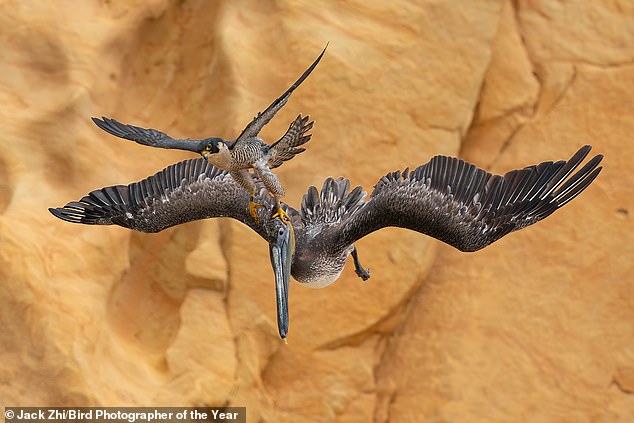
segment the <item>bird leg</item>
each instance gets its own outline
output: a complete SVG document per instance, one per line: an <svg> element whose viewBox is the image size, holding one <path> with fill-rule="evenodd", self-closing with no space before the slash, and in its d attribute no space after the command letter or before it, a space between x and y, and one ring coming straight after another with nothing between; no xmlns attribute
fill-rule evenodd
<svg viewBox="0 0 634 423"><path fill-rule="evenodd" d="M254 196L252 195L250 196L249 209L250 214L254 219L257 225L258 223L259 225L259 219L256 208L261 208L265 207L261 204L254 201Z"/></svg>
<svg viewBox="0 0 634 423"><path fill-rule="evenodd" d="M241 169L236 171L230 171L232 178L242 187L248 192L250 193L250 199L248 207L249 213L254 220L256 224L259 224L259 217L256 209L264 207L262 204L255 202L254 198L256 193L257 187L250 173L245 169Z"/></svg>
<svg viewBox="0 0 634 423"><path fill-rule="evenodd" d="M282 222L286 224L289 224L291 220L287 213L282 209L278 199L276 197L275 199L276 207L276 211L272 216L272 218L279 217Z"/></svg>
<svg viewBox="0 0 634 423"><path fill-rule="evenodd" d="M353 246L352 256L354 261L355 269L355 273L364 281L368 280L370 277L370 269L368 268L367 270L363 268L359 260L357 251L356 247Z"/></svg>
<svg viewBox="0 0 634 423"><path fill-rule="evenodd" d="M255 173L275 200L275 208L276 212L272 215L272 218L278 217L286 224L290 224L290 218L286 212L281 208L279 200L284 194L284 189L276 175L272 173L267 163L263 160L258 160L253 165Z"/></svg>

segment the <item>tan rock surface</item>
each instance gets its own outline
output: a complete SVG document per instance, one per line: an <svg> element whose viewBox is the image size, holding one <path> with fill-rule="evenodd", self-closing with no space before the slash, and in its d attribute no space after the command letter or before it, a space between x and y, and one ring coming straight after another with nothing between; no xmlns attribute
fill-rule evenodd
<svg viewBox="0 0 634 423"><path fill-rule="evenodd" d="M250 421L433 422L634 422L634 223L631 137L634 132L634 12L630 1L565 2L541 1L418 2L158 1L10 2L0 3L0 134L0 405L247 405ZM349 266L336 284L318 291L292 284L290 345L282 346L276 335L273 279L264 242L243 225L225 220L195 222L149 236L118 228L64 224L46 211L102 186L135 181L190 155L150 149L108 136L92 125L88 117L104 115L182 136L235 136L246 121L285 89L329 40L331 45L321 64L263 133L268 140L276 139L298 113L310 113L316 122L308 152L278 169L290 204L297 206L308 185L319 185L327 175L344 175L369 189L385 172L424 163L434 154L458 155L499 173L545 160L566 158L585 142L606 155L604 172L580 198L544 222L506 238L481 252L466 255L417 233L393 229L377 232L358 243L362 262L373 270L371 281L362 284Z"/></svg>

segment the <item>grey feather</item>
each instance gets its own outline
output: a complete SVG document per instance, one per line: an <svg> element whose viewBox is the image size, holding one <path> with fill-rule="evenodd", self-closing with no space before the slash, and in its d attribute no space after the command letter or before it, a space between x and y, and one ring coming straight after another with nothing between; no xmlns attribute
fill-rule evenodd
<svg viewBox="0 0 634 423"><path fill-rule="evenodd" d="M176 139L160 131L153 129L147 129L132 125L124 124L114 119L103 117L101 119L92 117L92 121L101 129L115 136L136 142L143 145L159 148L172 149L178 149L197 152L203 149L204 140L188 139Z"/></svg>
<svg viewBox="0 0 634 423"><path fill-rule="evenodd" d="M338 278L355 241L376 230L390 226L406 228L432 236L463 251L476 251L510 233L542 220L572 200L588 187L600 172L601 155L595 156L576 172L591 148L585 145L568 161L548 162L509 172L503 176L494 175L456 158L437 156L417 169L391 172L380 178L368 200L360 186L350 190L350 181L344 178L327 178L320 191L312 185L303 197L300 211L282 204L291 218L297 243L291 272L297 281L323 287ZM264 190L260 181L255 200L266 207L257 210L262 223L257 225L248 212L249 194L226 172L199 159L178 163L144 180L126 186L118 185L91 192L80 200L71 202L61 208L49 209L57 218L74 223L109 225L114 224L145 232L156 232L168 227L198 219L214 217L230 217L245 223L266 239L270 234L264 225L273 222L274 201Z"/></svg>
<svg viewBox="0 0 634 423"><path fill-rule="evenodd" d="M328 46L328 43L321 53L303 74L284 93L270 104L264 111L260 113L248 124L237 138L235 143L238 145L245 140L257 136L261 130L275 115L287 102L293 92L310 74L320 61Z"/></svg>
<svg viewBox="0 0 634 423"><path fill-rule="evenodd" d="M195 220L216 217L231 217L251 226L255 231L264 236L263 228L255 223L248 211L249 194L242 189L228 173L208 164L203 158L177 163L144 180L127 185L112 186L93 191L87 196L76 202L71 202L61 208L53 208L49 209L53 215L63 220L75 223L106 225L114 224L143 232L157 232L169 227ZM273 207L270 197L261 189L257 195L257 201L266 206L262 213L270 213Z"/></svg>
<svg viewBox="0 0 634 423"><path fill-rule="evenodd" d="M374 231L387 226L403 227L427 234L464 251L475 251L488 245L513 231L521 229L545 218L581 193L596 177L600 171L601 155L594 157L580 170L567 179L587 155L591 147L583 146L569 161L549 162L509 172L503 176L493 175L459 159L438 156L408 175L407 171L390 173L379 180L368 202L363 204L339 230L339 244L348 245Z"/></svg>
<svg viewBox="0 0 634 423"><path fill-rule="evenodd" d="M306 133L314 126L314 121L309 121L310 115L304 117L300 114L291 124L285 134L276 142L269 146L270 155L269 166L272 169L280 166L283 162L291 159L306 149L303 148L297 148L310 140L312 135Z"/></svg>

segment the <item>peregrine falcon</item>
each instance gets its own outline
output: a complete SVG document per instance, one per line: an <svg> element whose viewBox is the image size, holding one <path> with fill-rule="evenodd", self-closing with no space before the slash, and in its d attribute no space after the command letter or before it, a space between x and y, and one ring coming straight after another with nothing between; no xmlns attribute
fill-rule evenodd
<svg viewBox="0 0 634 423"><path fill-rule="evenodd" d="M172 226L195 220L216 217L230 217L248 225L268 242L275 278L279 335L284 341L288 331L288 288L291 274L300 283L316 288L327 286L339 278L348 257L352 256L356 274L365 281L371 275L361 266L354 243L368 234L385 227L400 227L426 234L467 252L480 250L513 231L520 230L545 218L575 198L590 185L600 172L601 155L594 156L579 170L573 173L585 159L592 147L584 145L567 161L547 162L508 172L504 176L494 175L456 158L437 156L412 171L397 171L389 173L379 180L367 202L361 186L351 190L348 178L326 179L320 192L312 185L304 196L299 211L284 204L291 221L288 225L270 215L276 206L262 188L256 192L256 198L264 205L256 222L247 211L247 204L253 200L227 173L200 159L189 160L175 164L140 182L103 188L63 207L49 209L53 215L67 222L100 225L116 225L144 232L157 232Z"/></svg>
<svg viewBox="0 0 634 423"><path fill-rule="evenodd" d="M202 139L175 139L160 131L153 129L146 129L131 125L124 124L106 117L92 119L95 124L105 131L118 137L134 141L140 144L154 147L192 151L200 154L216 167L227 171L252 197L248 207L250 214L254 219L259 219L255 209L263 205L254 201L256 190L256 183L248 169L252 169L275 200L276 208L274 215L286 223L290 222L289 218L280 205L279 200L284 194L284 189L278 178L271 170L305 150L305 148L297 148L310 140L311 135L306 133L313 127L314 122L309 120L309 116L304 117L300 114L290 125L285 134L278 141L267 145L258 135L261 130L287 102L293 92L308 76L320 61L328 45L326 47L310 66L291 87L252 120L235 140L226 140L214 137Z"/></svg>

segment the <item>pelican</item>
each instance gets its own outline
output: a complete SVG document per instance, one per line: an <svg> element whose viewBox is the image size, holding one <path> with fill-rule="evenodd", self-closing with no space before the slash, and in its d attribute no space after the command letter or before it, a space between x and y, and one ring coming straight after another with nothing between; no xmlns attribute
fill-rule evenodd
<svg viewBox="0 0 634 423"><path fill-rule="evenodd" d="M300 147L311 139L311 135L306 133L313 127L314 121L309 121L310 117L299 115L290 125L286 133L277 141L267 145L258 135L262 129L288 101L292 93L310 74L320 61L328 46L327 44L321 53L297 80L279 97L270 104L264 111L257 114L236 139L232 141L214 137L202 139L176 139L156 129L147 129L132 125L122 123L106 117L92 119L97 126L110 134L148 146L159 148L184 150L198 153L218 168L229 171L234 179L252 195L248 207L251 215L257 219L258 215L254 210L263 205L254 201L254 197L257 186L248 169L253 169L256 175L275 199L276 207L274 215L287 223L289 219L279 204L279 200L284 194L284 189L278 178L271 170L281 165L306 149Z"/></svg>
<svg viewBox="0 0 634 423"><path fill-rule="evenodd" d="M157 232L172 226L200 219L219 217L233 218L247 225L267 241L275 279L278 333L285 343L289 328L288 297L290 275L299 283L316 288L325 287L338 279L349 255L353 258L356 274L365 280L371 275L360 263L354 243L368 234L385 227L400 227L426 234L466 252L477 251L506 235L542 220L569 202L587 188L600 172L601 155L595 156L573 174L591 150L591 146L583 146L567 161L547 162L508 172L503 176L491 174L458 158L436 156L411 172L407 169L388 173L379 180L368 200L360 186L350 190L350 180L343 178L327 178L320 191L312 185L303 197L299 211L282 203L290 219L288 224L272 217L275 202L261 185L255 199L263 205L256 220L248 211L249 194L226 172L201 159L188 160L172 165L140 182L106 187L92 192L78 201L70 202L63 207L49 209L54 216L73 223L120 226L143 232Z"/></svg>

